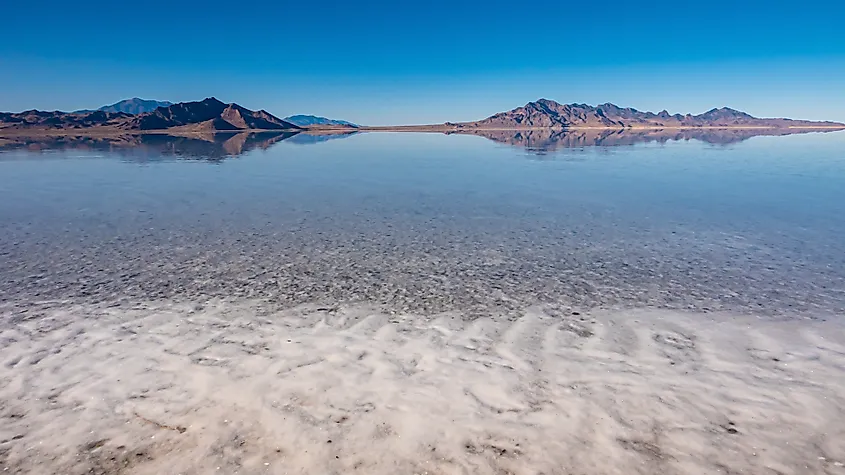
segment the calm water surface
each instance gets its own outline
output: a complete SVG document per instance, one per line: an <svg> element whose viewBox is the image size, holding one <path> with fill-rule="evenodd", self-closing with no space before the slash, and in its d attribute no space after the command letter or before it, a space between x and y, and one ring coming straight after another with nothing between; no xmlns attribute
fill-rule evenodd
<svg viewBox="0 0 845 475"><path fill-rule="evenodd" d="M755 138L722 145L693 140L636 143L632 145L525 148L472 136L374 133L332 139L302 136L210 142L156 139L131 147L54 144L39 152L28 146L0 151L0 300L16 303L51 300L129 302L151 298L259 297L280 305L368 301L399 310L427 311L464 310L469 315L515 311L530 303L556 301L578 308L615 305L728 310L780 316L821 316L844 312L845 295L845 132Z"/></svg>

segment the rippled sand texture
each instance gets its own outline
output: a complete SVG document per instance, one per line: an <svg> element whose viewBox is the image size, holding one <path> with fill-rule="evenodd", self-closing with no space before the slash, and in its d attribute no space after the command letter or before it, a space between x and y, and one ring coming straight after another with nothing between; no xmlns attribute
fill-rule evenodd
<svg viewBox="0 0 845 475"><path fill-rule="evenodd" d="M377 308L304 306L272 313L261 303L208 302L203 306L160 303L137 307L5 305L0 313L0 471L7 473L175 473L349 473L646 474L761 473L797 474L845 472L845 333L837 323L818 321L774 322L736 316L655 311L595 311L584 315L562 306L530 307L515 318L494 317L466 320L458 313L424 316L382 313Z"/></svg>

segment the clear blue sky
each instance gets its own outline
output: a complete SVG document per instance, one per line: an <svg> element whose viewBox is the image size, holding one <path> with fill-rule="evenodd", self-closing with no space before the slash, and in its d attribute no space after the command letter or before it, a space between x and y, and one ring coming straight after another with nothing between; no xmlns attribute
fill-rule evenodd
<svg viewBox="0 0 845 475"><path fill-rule="evenodd" d="M208 96L285 116L296 113L317 114L367 124L424 123L478 119L544 96L562 102L611 103L643 109L698 113L723 104L761 116L845 120L845 2L809 0L799 2L746 0L686 2L642 1L428 1L270 2L250 7L249 2L115 1L2 0L0 23L0 110L91 108L132 96L175 101L194 100Z"/></svg>

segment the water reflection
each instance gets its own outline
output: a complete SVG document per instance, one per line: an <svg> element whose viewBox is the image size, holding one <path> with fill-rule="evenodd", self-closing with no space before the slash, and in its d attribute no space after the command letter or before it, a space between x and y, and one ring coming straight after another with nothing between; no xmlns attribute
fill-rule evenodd
<svg viewBox="0 0 845 475"><path fill-rule="evenodd" d="M43 152L73 150L99 152L117 154L125 160L138 161L159 161L174 157L186 159L198 159L216 161L244 154L252 150L269 148L282 141L293 139L292 142L305 145L317 143L336 138L343 138L353 134L320 134L280 132L261 132L259 133L220 133L198 134L187 136L175 136L160 134L128 135L107 137L85 136L56 136L0 138L0 151L14 151Z"/></svg>
<svg viewBox="0 0 845 475"><path fill-rule="evenodd" d="M350 131L352 132L340 133L300 133L295 135L289 139L289 143L292 143L300 145L311 145L337 139L347 138L358 133L357 131Z"/></svg>
<svg viewBox="0 0 845 475"><path fill-rule="evenodd" d="M561 149L577 148L597 146L621 146L652 142L663 143L671 141L687 141L694 140L715 145L731 145L758 136L778 136L819 132L829 132L834 130L782 129L658 129L624 130L590 129L568 130L540 129L536 130L487 130L463 131L458 133L481 136L496 142L524 148L532 152L541 154Z"/></svg>
<svg viewBox="0 0 845 475"><path fill-rule="evenodd" d="M156 134L113 136L109 137L79 136L0 137L0 152L10 151L42 152L76 150L107 153L118 156L125 160L142 162L167 160L174 158L219 161L258 149L266 150L282 141L300 145L314 145L332 140L346 138L361 132L355 131L342 133L298 132L253 132L196 134L183 136ZM567 130L539 129L535 130L465 130L453 133L480 136L496 142L526 149L530 152L541 155L558 150L602 146L627 146L642 143L666 143L672 141L698 141L715 145L730 145L758 136L780 136L785 135L829 132L834 130L778 129L677 129L625 130L591 129Z"/></svg>

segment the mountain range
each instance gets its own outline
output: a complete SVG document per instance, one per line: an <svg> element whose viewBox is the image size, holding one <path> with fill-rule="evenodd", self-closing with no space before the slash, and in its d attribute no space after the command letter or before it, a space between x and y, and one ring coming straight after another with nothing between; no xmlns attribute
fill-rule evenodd
<svg viewBox="0 0 845 475"><path fill-rule="evenodd" d="M253 111L233 103L226 104L212 97L201 101L181 103L158 107L152 111L136 114L124 112L97 111L68 113L56 111L48 112L33 110L17 113L0 113L0 132L11 130L23 131L76 132L83 130L94 133L119 133L159 131L178 132L205 132L251 130L297 130L302 128L291 123L278 118L263 110Z"/></svg>
<svg viewBox="0 0 845 475"><path fill-rule="evenodd" d="M562 129L578 127L613 128L646 127L651 128L740 127L764 127L769 128L792 127L845 127L845 123L821 122L775 118L758 118L737 110L725 107L713 109L698 115L671 114L664 110L658 113L644 112L631 108L623 108L610 103L593 106L585 104L561 104L552 100L541 99L509 111L499 113L479 121L445 125L458 128L503 129L556 128Z"/></svg>
<svg viewBox="0 0 845 475"><path fill-rule="evenodd" d="M845 124L776 118L758 118L743 112L725 107L711 110L698 115L645 112L608 103L595 106L584 104L562 104L546 99L530 102L524 106L474 122L452 123L422 126L362 127L347 122L315 116L299 115L281 119L263 110L254 111L233 103L224 103L212 97L200 101L171 104L162 102L131 99L93 111L64 112L31 110L18 113L0 113L0 135L47 134L54 135L87 133L98 135L144 133L162 133L187 134L244 131L315 130L370 130L468 132L488 130L565 129L627 129L631 128L656 129L720 128L813 129L843 129Z"/></svg>

